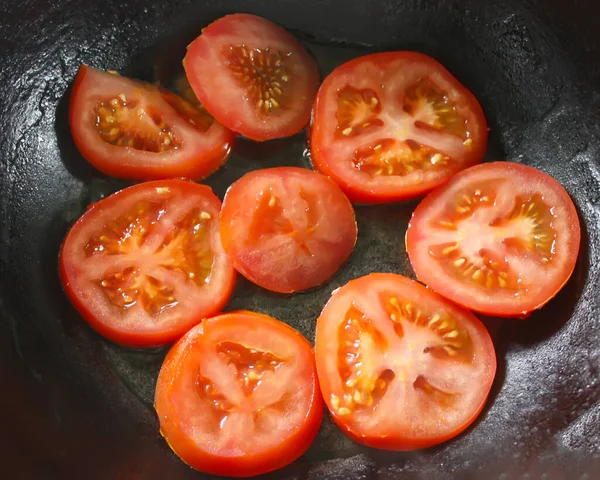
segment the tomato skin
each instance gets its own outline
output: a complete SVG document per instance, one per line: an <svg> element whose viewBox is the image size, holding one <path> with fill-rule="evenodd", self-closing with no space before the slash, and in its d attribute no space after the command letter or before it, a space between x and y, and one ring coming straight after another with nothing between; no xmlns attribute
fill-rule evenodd
<svg viewBox="0 0 600 480"><path fill-rule="evenodd" d="M298 167L277 167L249 172L229 187L224 199L221 214L221 234L225 251L232 257L236 270L252 282L266 289L280 293L291 293L315 287L328 281L346 261L352 253L357 237L357 228L354 210L348 199L334 182L317 172ZM275 192L277 206L289 202L285 207L282 216L286 215L301 224L304 219L298 217L297 207L291 207L289 203L296 205L299 200L303 200L301 189L311 194L312 198L305 212L313 211L319 218L313 226L309 224L307 230L315 229L307 235L306 243L310 244L312 252L309 257L297 246L293 249L294 254L292 258L282 255L278 262L270 259L268 253L274 256L287 251L288 244L279 245L271 250L267 248L269 237L294 237L297 231L290 234L272 233L263 226L253 230L251 213L256 215L255 198L270 190ZM259 242L258 246L248 247L247 241ZM242 236L235 233L242 230L248 234ZM270 215L269 211L261 211L261 215Z"/></svg>
<svg viewBox="0 0 600 480"><path fill-rule="evenodd" d="M495 377L497 366L494 346L486 327L470 312L466 311L417 282L396 274L382 273L373 273L353 280L334 291L317 321L315 352L319 382L327 406L334 421L344 433L356 442L373 448L396 451L409 451L426 448L448 441L468 428L480 414L486 402ZM450 312L466 321L476 334L479 350L485 358L477 360L486 364L486 371L478 387L484 394L475 408L471 409L472 405L468 406L470 414L462 423L452 430L434 435L420 437L413 432L399 431L384 434L376 432L362 433L359 426L353 424L354 411L344 416L340 415L332 405L331 399L333 395L341 397L340 385L343 381L339 378L338 367L333 366L338 345L338 339L331 339L329 326L337 322L342 307L338 307L341 296L355 291L355 296L375 295L371 286L376 283L386 284L385 290L397 294L411 290L415 292L421 302L426 303L432 300L438 305L442 305ZM385 356L394 356L394 351L388 350ZM389 417L399 413L388 412Z"/></svg>
<svg viewBox="0 0 600 480"><path fill-rule="evenodd" d="M203 317L215 314L225 306L232 294L235 283L236 273L228 259L222 263L223 267L218 271L221 278L222 286L218 297L209 308L205 308L196 315L181 323L176 323L161 330L138 332L121 328L118 322L109 322L101 320L92 310L86 301L87 294L82 291L77 276L72 273L72 252L75 247L71 239L77 234L88 229L92 221L100 218L103 209L113 207L129 195L133 195L147 189L159 188L186 189L192 191L200 192L210 203L216 218L220 209L221 203L208 186L196 184L185 180L160 180L140 184L124 189L90 205L86 211L71 227L61 247L59 258L59 276L65 293L78 312L91 327L99 334L115 343L128 347L139 348L159 346L169 344L178 339L192 326L201 321Z"/></svg>
<svg viewBox="0 0 600 480"><path fill-rule="evenodd" d="M343 167L334 164L328 157L327 148L335 141L328 133L332 113L327 105L334 82L343 77L353 78L355 69L363 63L370 62L382 69L388 64L401 59L408 63L418 63L423 64L440 75L463 100L465 106L470 109L473 121L476 125L477 134L470 152L461 159L461 169L474 165L482 161L487 148L487 123L481 106L473 94L448 72L444 66L434 59L421 53L408 51L397 51L371 54L352 59L333 70L322 83L314 103L309 131L309 142L312 164L315 169L328 176L338 183L351 201L357 204L378 204L402 201L419 197L448 181L451 174L425 183L394 185L367 185L347 177L343 172Z"/></svg>
<svg viewBox="0 0 600 480"><path fill-rule="evenodd" d="M541 308L553 298L564 286L571 276L576 265L581 239L580 225L576 209L567 191L551 176L530 166L511 162L492 162L475 166L458 173L445 185L433 191L422 200L413 213L406 235L406 251L419 280L440 294L469 309L486 315L523 320L529 317L532 312ZM561 280L557 282L548 276L544 289L534 294L507 299L495 298L493 291L488 299L483 298L474 290L467 295L458 291L457 286L443 278L436 266L423 261L419 246L427 243L427 232L424 228L429 216L428 211L447 200L447 192L451 192L455 185L463 184L467 185L471 177L474 181L484 175L493 175L511 182L512 190L520 195L523 185L541 185L544 189L541 193L551 194L559 201L553 207L563 219L565 228L559 230L559 234L568 236L559 240L567 246L557 246L557 256L561 263L560 268L562 272L557 274Z"/></svg>
<svg viewBox="0 0 600 480"><path fill-rule="evenodd" d="M314 377L314 388L310 404L310 408L304 423L274 448L251 455L221 456L209 453L201 448L180 429L178 422L178 414L169 398L172 379L177 377L181 362L188 353L188 349L200 334L198 325L180 339L169 351L162 365L157 384L155 398L155 408L158 413L161 433L175 454L185 463L193 468L209 474L234 477L248 477L274 471L291 463L301 456L308 448L318 432L324 413L324 406L315 372ZM241 316L251 321L268 325L268 327L286 331L308 353L307 358L314 360L311 344L295 329L269 316L249 311L240 310L224 313L204 321L218 324L222 328L239 328L237 319Z"/></svg>
<svg viewBox="0 0 600 480"><path fill-rule="evenodd" d="M228 15L218 19L203 29L201 35L190 44L183 64L192 89L200 101L217 120L232 130L252 140L263 141L295 135L308 124L311 113L311 106L318 89L319 73L316 63L301 44L285 29L259 16L242 13ZM287 96L291 99L288 110L290 113L277 118L258 118L247 105L246 90L232 83L228 75L224 74L226 66L215 49L224 46L220 42L263 50L280 48L290 53L293 58L294 66L292 75L302 75L301 85L294 88Z"/></svg>
<svg viewBox="0 0 600 480"><path fill-rule="evenodd" d="M196 131L177 115L160 96L158 89L134 80L104 72L82 64L73 84L69 107L69 121L74 142L83 157L95 168L108 176L128 180L143 181L174 178L188 178L194 180L202 180L222 166L229 157L236 135L215 121L206 133ZM111 145L92 133L94 119L90 109L95 105L96 101L88 97L90 91L97 83L106 84L106 90L112 89L132 91L132 95L142 95L170 120L177 123L178 132L184 141L178 152L152 153L121 146ZM209 138L200 142L199 138L204 136ZM123 88L118 88L119 83Z"/></svg>

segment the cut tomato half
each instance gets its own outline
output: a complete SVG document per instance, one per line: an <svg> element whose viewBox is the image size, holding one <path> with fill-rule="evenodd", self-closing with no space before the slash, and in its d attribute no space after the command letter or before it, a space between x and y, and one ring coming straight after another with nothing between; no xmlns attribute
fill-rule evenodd
<svg viewBox="0 0 600 480"><path fill-rule="evenodd" d="M181 180L164 180L140 184L124 189L92 205L73 226L66 237L60 255L60 273L65 291L74 305L87 322L98 332L112 341L126 346L143 347L171 343L205 317L215 314L225 305L231 294L235 277L235 271L228 256L224 253L219 234L219 214L221 203L209 187Z"/></svg>
<svg viewBox="0 0 600 480"><path fill-rule="evenodd" d="M156 389L155 406L160 422L161 432L174 452L186 463L194 468L210 474L245 477L261 474L283 467L295 460L305 452L316 435L322 420L324 408L316 376L314 357L311 345L300 333L285 324L267 316L245 311L237 311L207 319L189 331L169 352L160 371Z"/></svg>
<svg viewBox="0 0 600 480"><path fill-rule="evenodd" d="M402 51L372 54L354 59L335 69L324 81L319 90L314 107L310 136L311 159L315 168L335 180L353 202L366 203L392 202L419 196L444 183L456 172L481 161L485 153L487 142L487 126L481 107L473 95L463 86L437 61L420 53Z"/></svg>
<svg viewBox="0 0 600 480"><path fill-rule="evenodd" d="M304 48L292 35L282 28L263 18L248 14L234 14L220 18L202 30L202 34L189 45L184 64L187 77L198 99L216 119L229 128L251 139L260 141L293 135L306 126L309 120L311 107L317 91L319 78L317 65Z"/></svg>
<svg viewBox="0 0 600 480"><path fill-rule="evenodd" d="M198 180L203 179L220 167L229 156L235 135L212 118L202 107L195 105L172 93L144 83L82 65L75 80L70 102L69 120L74 142L86 160L103 173L114 177L135 180L147 180L182 177Z"/></svg>
<svg viewBox="0 0 600 480"><path fill-rule="evenodd" d="M492 315L508 317L523 316L547 303L565 284L574 270L580 246L580 226L576 210L568 194L558 182L548 175L534 168L519 164L506 162L496 162L476 166L458 174L447 183L427 196L415 210L407 232L406 243L410 260L419 279L444 296L470 309Z"/></svg>
<svg viewBox="0 0 600 480"><path fill-rule="evenodd" d="M322 284L331 277L350 256L357 238L357 229L353 207L338 186L325 176L307 169L292 167L279 167L250 172L234 183L226 193L221 214L221 235L225 250L232 258L236 269L247 278L258 285L270 290L283 293L305 290Z"/></svg>
<svg viewBox="0 0 600 480"><path fill-rule="evenodd" d="M400 275L376 273L352 281L334 292L317 321L316 336L316 357L319 382L327 405L336 423L352 438L358 442L372 447L393 450L410 450L432 446L448 440L465 430L481 412L492 385L496 370L496 359L493 344L485 327L473 314L460 308L422 285Z"/></svg>

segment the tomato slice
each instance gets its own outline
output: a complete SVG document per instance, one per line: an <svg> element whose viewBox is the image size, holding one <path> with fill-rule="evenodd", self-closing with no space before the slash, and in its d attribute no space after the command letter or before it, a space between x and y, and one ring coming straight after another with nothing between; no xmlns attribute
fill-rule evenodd
<svg viewBox="0 0 600 480"><path fill-rule="evenodd" d="M172 93L147 84L82 65L76 77L70 102L69 119L74 142L86 160L103 173L118 178L137 180L146 180L184 177L196 180L203 179L221 166L228 158L235 137L233 133L214 120L203 108L196 106Z"/></svg>
<svg viewBox="0 0 600 480"><path fill-rule="evenodd" d="M77 310L95 330L112 341L126 346L141 347L167 344L175 340L204 317L215 314L225 305L231 294L235 277L235 271L230 260L224 252L219 235L219 214L221 203L209 187L181 180L163 180L140 184L122 190L92 205L73 226L65 239L60 256L60 273L65 291Z"/></svg>
<svg viewBox="0 0 600 480"><path fill-rule="evenodd" d="M354 59L335 69L324 81L319 90L314 107L310 136L310 150L314 168L336 180L353 202L370 203L391 202L419 196L445 182L456 172L481 161L485 153L487 142L487 126L481 107L473 95L463 86L437 61L420 53L400 51L372 54Z"/></svg>
<svg viewBox="0 0 600 480"><path fill-rule="evenodd" d="M331 277L350 256L357 238L357 228L353 207L338 186L329 179L316 172L307 169L292 167L279 167L250 172L234 183L226 193L221 214L221 235L225 250L232 258L236 269L248 279L260 286L276 292L287 293L303 290L322 284Z"/></svg>
<svg viewBox="0 0 600 480"><path fill-rule="evenodd" d="M187 464L206 473L239 477L253 476L280 468L292 462L305 452L316 435L322 420L324 408L316 376L314 356L310 343L297 331L274 318L246 311L237 311L207 319L189 331L169 352L160 371L156 388L155 407L159 417L161 432L174 452Z"/></svg>
<svg viewBox="0 0 600 480"><path fill-rule="evenodd" d="M319 74L316 63L298 41L284 29L263 18L248 14L234 14L220 18L202 30L202 34L189 45L184 61L185 71L196 96L212 115L225 126L249 138L260 141L293 135L306 126L310 117L310 112L318 87Z"/></svg>
<svg viewBox="0 0 600 480"><path fill-rule="evenodd" d="M580 226L576 210L568 194L558 182L548 175L534 168L514 163L496 162L476 166L462 172L426 197L415 210L407 232L406 243L411 263L419 279L444 296L470 309L492 315L508 317L523 316L547 303L565 284L574 270L580 246Z"/></svg>
<svg viewBox="0 0 600 480"><path fill-rule="evenodd" d="M393 450L410 450L432 446L448 440L466 429L480 413L491 388L496 370L496 357L490 336L483 324L471 313L462 309L418 283L396 274L375 273L352 281L334 292L317 321L316 336L316 361L320 386L328 407L336 423L353 439L371 447Z"/></svg>

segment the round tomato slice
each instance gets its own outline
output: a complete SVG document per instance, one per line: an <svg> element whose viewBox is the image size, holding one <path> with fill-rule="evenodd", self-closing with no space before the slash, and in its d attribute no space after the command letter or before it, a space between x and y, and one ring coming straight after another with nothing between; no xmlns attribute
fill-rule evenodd
<svg viewBox="0 0 600 480"><path fill-rule="evenodd" d="M419 196L445 182L456 172L481 161L485 153L487 142L487 126L481 107L473 95L463 86L437 61L420 53L402 51L372 54L354 59L335 69L324 81L319 90L314 107L310 136L310 150L314 168L336 180L353 202L370 203L392 202Z"/></svg>
<svg viewBox="0 0 600 480"><path fill-rule="evenodd" d="M156 346L171 343L204 318L220 311L230 297L234 283L235 271L222 246L219 233L219 214L221 203L209 187L180 180L163 180L140 184L122 190L92 205L73 226L65 239L60 256L60 273L65 291L77 310L96 331L116 343L134 347Z"/></svg>
<svg viewBox="0 0 600 480"><path fill-rule="evenodd" d="M335 422L352 438L358 442L372 447L393 450L410 450L432 446L448 440L465 430L475 419L482 409L491 388L496 370L495 351L489 334L481 322L471 313L462 309L418 283L400 275L376 273L352 281L335 291L317 321L316 338L316 357L318 376L323 395Z"/></svg>
<svg viewBox="0 0 600 480"><path fill-rule="evenodd" d="M523 316L547 303L565 284L574 270L580 246L580 226L576 210L568 194L558 182L548 175L534 168L514 163L496 162L476 166L458 174L447 183L427 196L415 210L407 232L406 243L410 260L418 278L440 294L470 309L492 315L508 317Z"/></svg>
<svg viewBox="0 0 600 480"><path fill-rule="evenodd" d="M236 269L249 280L262 287L279 293L289 293L303 290L320 285L333 276L350 255L357 239L357 227L353 208L348 199L334 182L318 173L307 169L292 167L279 167L250 172L234 183L226 193L221 214L221 235L225 250L232 258Z"/></svg>
<svg viewBox="0 0 600 480"><path fill-rule="evenodd" d="M76 77L70 101L69 121L75 144L86 160L103 173L118 178L137 180L146 180L184 177L196 180L203 179L221 166L229 156L234 138L234 133L219 124L202 108L196 106L172 93L147 84L82 65Z"/></svg>
<svg viewBox="0 0 600 480"><path fill-rule="evenodd" d="M245 477L261 474L280 468L292 462L305 452L318 432L323 416L324 408L316 376L314 356L310 343L297 331L274 318L246 311L237 311L207 319L189 331L169 352L160 371L156 389L155 406L160 422L161 432L174 452L189 466L210 474Z"/></svg>
<svg viewBox="0 0 600 480"><path fill-rule="evenodd" d="M234 14L220 18L202 30L202 34L189 45L184 61L184 67L189 81L198 99L216 119L229 128L251 139L260 141L293 135L306 126L309 120L311 107L318 88L319 73L316 63L294 37L282 28L263 18L248 14Z"/></svg>

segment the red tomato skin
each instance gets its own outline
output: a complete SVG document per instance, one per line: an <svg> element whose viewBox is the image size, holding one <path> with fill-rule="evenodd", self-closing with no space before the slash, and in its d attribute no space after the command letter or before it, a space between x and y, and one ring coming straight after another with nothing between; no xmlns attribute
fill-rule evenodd
<svg viewBox="0 0 600 480"><path fill-rule="evenodd" d="M403 201L421 197L433 189L447 182L452 177L442 178L436 182L425 185L414 185L413 188L407 187L400 191L389 190L380 192L371 191L356 184L347 182L330 167L320 151L319 146L323 141L320 137L323 135L319 126L323 122L330 121L320 105L325 102L324 97L327 87L334 75L344 75L352 70L359 63L366 60L374 60L378 63L387 63L393 61L400 54L407 58L422 61L426 61L456 83L455 88L468 99L467 102L477 119L477 123L486 131L488 130L486 119L481 106L474 95L465 87L442 65L436 60L421 53L409 51L385 52L371 54L353 59L341 65L329 74L322 83L314 102L309 129L309 144L313 168L328 176L338 184L354 204L380 204ZM463 168L467 168L482 161L486 151L488 139L486 134L475 145Z"/></svg>
<svg viewBox="0 0 600 480"><path fill-rule="evenodd" d="M230 156L236 135L230 130L218 125L222 132L222 142L209 151L200 154L191 152L187 160L165 165L136 165L135 163L108 161L104 154L99 154L97 148L88 142L82 140L81 131L86 128L81 109L85 107L85 81L92 75L102 74L111 75L97 70L82 64L77 74L73 85L69 107L69 122L74 143L81 154L93 167L108 176L125 180L144 181L178 178L187 178L198 181L207 177L221 167ZM126 147L111 146L112 155L122 157L126 160L127 155L120 151ZM99 136L96 141L105 143ZM197 135L203 135L199 131Z"/></svg>
<svg viewBox="0 0 600 480"><path fill-rule="evenodd" d="M482 334L479 338L485 343L485 349L492 357L493 370L490 372L489 379L488 391L480 405L466 422L458 428L446 434L428 438L416 438L406 435L397 434L393 437L389 436L365 435L354 431L351 426L344 422L344 417L339 416L326 401L330 413L337 426L349 437L356 442L369 447L383 450L398 451L410 451L428 448L445 442L455 437L467 429L477 418L487 403L487 399L497 371L497 363L494 345L486 328L472 313L467 311L467 313L477 321L472 323ZM319 382L324 398L328 398L333 394L340 394L332 389L325 374L327 359L322 355L318 355L318 345L315 354ZM353 280L341 288L346 288L354 284L360 292L360 285L372 279L388 277L401 277L397 274L379 273L372 273ZM438 297L444 302L453 305L449 300L431 291L431 295ZM421 284L402 276L402 282ZM319 338L319 328L317 322L317 343ZM421 288L429 290L425 285ZM332 297L337 294L334 290Z"/></svg>
<svg viewBox="0 0 600 480"><path fill-rule="evenodd" d="M218 121L232 130L252 140L260 142L294 135L308 125L311 115L311 104L318 90L319 74L318 68L316 63L296 38L283 28L261 17L252 14L236 13L219 18L203 29L201 35L194 40L188 47L187 53L183 63L189 82L194 92L202 104ZM294 53L308 71L308 81L310 85L311 99L307 104L298 106L300 112L295 119L276 129L266 130L259 125L253 125L239 120L236 114L230 115L221 113L219 106L219 99L212 95L201 82L196 79L193 73L193 58L203 58L205 48L204 43L206 39L217 37L231 33L231 28L228 22L235 19L243 22L254 23L258 22L268 24L268 28L273 30L282 41L294 47Z"/></svg>
<svg viewBox="0 0 600 480"><path fill-rule="evenodd" d="M139 334L120 330L114 326L101 322L75 292L75 287L71 282L67 270L67 256L65 251L67 235L59 253L59 276L65 293L75 308L94 331L113 342L123 346L134 348L143 348L160 346L172 343L180 338L187 330L188 326L174 328L160 332ZM232 294L235 286L236 274L235 270L231 269L226 287L220 300L214 304L213 309L208 313L197 319L199 323L203 317L215 314L224 308ZM71 227L70 231L79 228L84 228L87 219L87 215L102 207L106 201L114 202L117 200L113 197L123 191L122 190L106 198L91 204L86 211ZM147 182L131 187L126 190L133 189L151 188L154 182ZM214 195L209 186L193 184L206 190L207 194ZM164 181L160 181L160 185L164 185Z"/></svg>
<svg viewBox="0 0 600 480"><path fill-rule="evenodd" d="M192 440L182 433L174 419L176 415L168 400L169 381L165 380L176 375L179 357L185 354L185 344L191 340L184 336L169 350L161 368L155 396L155 409L163 413L159 418L161 426L160 432L176 455L190 467L209 474L241 478L263 474L282 468L298 459L309 447L317 434L324 416L324 404L315 372L315 387L310 410L304 424L275 449L255 455L247 455L240 457L225 457L214 455L199 449ZM285 327L312 352L312 345L296 330L271 317L250 311L240 310L221 314L217 318L224 322L233 321L236 315L245 315L254 316L261 321L267 321L279 328Z"/></svg>
<svg viewBox="0 0 600 480"><path fill-rule="evenodd" d="M461 306L488 316L492 316L516 320L525 320L530 317L533 312L540 309L553 299L569 280L575 268L581 240L581 233L579 226L575 231L572 245L575 256L568 274L560 285L550 294L530 307L520 311L507 311L502 308L485 307L481 305L475 308L471 305L466 305L448 295L447 298ZM424 240L420 232L415 226L415 217L419 212L427 210L429 206L435 203L444 193L444 185L428 194L419 204L413 213L406 233L405 242L407 252L413 251L418 243ZM478 169L501 165L506 165L510 168L524 173L535 174L542 174L550 178L557 183L553 178L541 171L529 166L511 162L492 162L475 166L465 171L458 172L462 176ZM562 198L569 200L565 203L570 206L569 217L579 225L578 215L567 191L559 184ZM411 257L409 252L409 259L413 268L417 274L417 278L424 283L424 279L420 278L418 272L422 270ZM428 287L446 297L446 289Z"/></svg>

